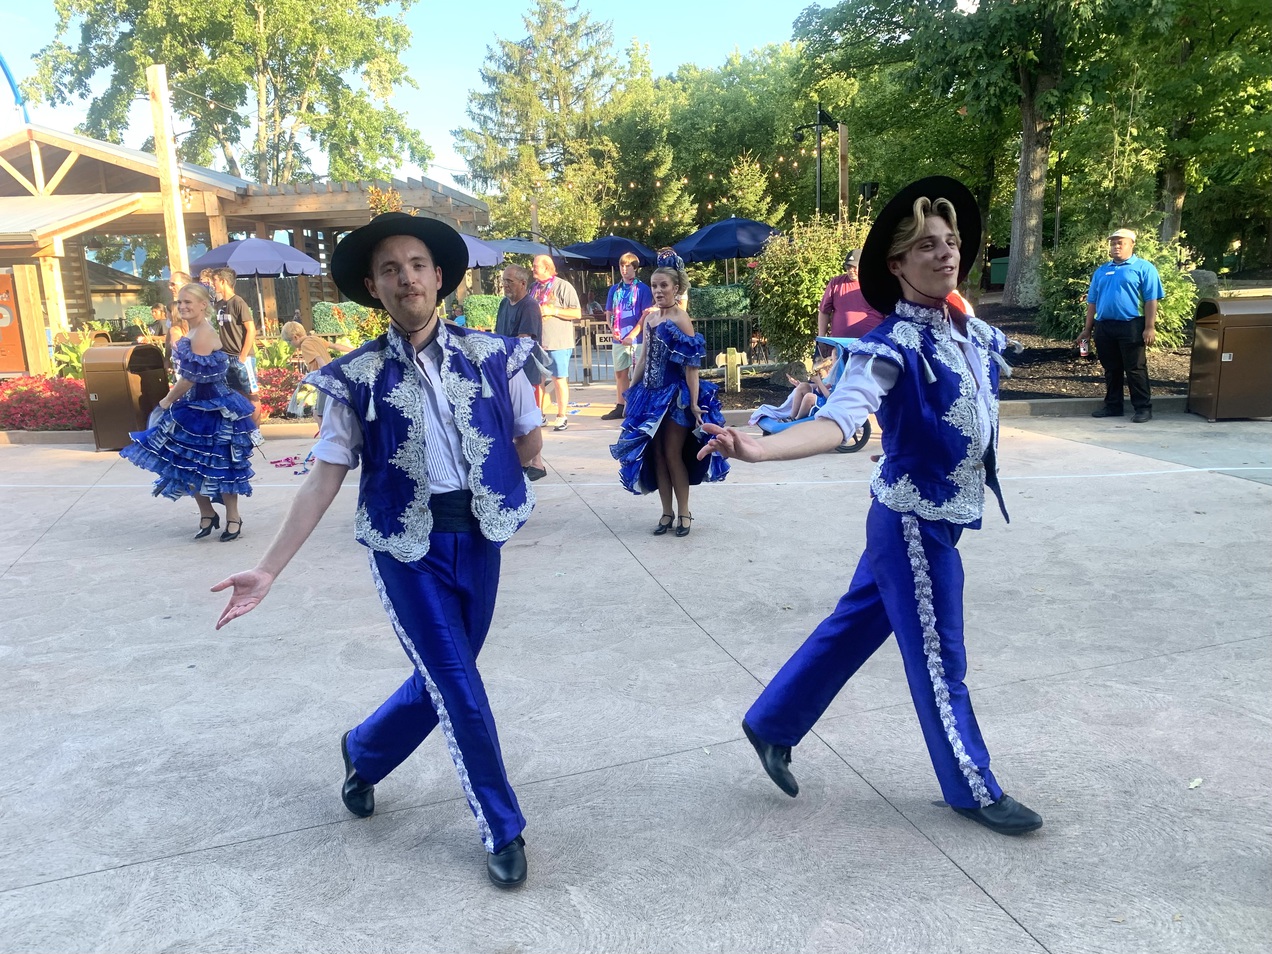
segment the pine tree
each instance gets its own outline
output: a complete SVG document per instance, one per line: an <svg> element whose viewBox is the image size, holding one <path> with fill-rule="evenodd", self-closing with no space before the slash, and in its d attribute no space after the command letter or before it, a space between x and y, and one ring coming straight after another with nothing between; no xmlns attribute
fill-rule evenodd
<svg viewBox="0 0 1272 954"><path fill-rule="evenodd" d="M748 150L735 159L726 179L726 197L720 204L719 209L722 216L732 215L772 224L781 220L787 209L787 203L775 201L768 193L768 178L758 162Z"/></svg>

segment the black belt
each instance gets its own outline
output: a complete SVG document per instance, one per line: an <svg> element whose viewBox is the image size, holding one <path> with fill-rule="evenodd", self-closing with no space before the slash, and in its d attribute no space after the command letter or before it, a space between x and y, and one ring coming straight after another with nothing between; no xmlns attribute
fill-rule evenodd
<svg viewBox="0 0 1272 954"><path fill-rule="evenodd" d="M472 493L466 489L432 494L429 500L429 508L433 518L432 532L460 533L465 532L476 532L480 530L479 523L472 513Z"/></svg>

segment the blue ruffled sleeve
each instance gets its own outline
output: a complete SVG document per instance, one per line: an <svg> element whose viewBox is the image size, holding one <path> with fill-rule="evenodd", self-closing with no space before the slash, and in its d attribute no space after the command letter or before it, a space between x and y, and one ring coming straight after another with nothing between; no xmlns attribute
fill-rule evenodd
<svg viewBox="0 0 1272 954"><path fill-rule="evenodd" d="M214 382L225 378L229 358L225 352L218 350L208 355L201 355L194 352L188 337L183 337L177 344L177 363L181 377L197 384Z"/></svg>
<svg viewBox="0 0 1272 954"><path fill-rule="evenodd" d="M687 367L700 367L706 354L705 340L701 334L687 335L670 321L665 321L661 327L667 328L666 337L669 350L668 360Z"/></svg>

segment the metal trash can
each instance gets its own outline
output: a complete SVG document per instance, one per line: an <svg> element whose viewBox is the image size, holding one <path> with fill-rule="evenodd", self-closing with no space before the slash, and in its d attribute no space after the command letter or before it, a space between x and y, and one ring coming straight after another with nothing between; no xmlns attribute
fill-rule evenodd
<svg viewBox="0 0 1272 954"><path fill-rule="evenodd" d="M1009 256L990 259L989 268L990 277L989 280L990 285L996 285L1001 286L1005 285L1008 270L1010 262Z"/></svg>
<svg viewBox="0 0 1272 954"><path fill-rule="evenodd" d="M1192 348L1187 411L1201 415L1211 422L1222 419L1272 417L1272 295L1246 298L1201 299L1196 306L1194 343Z"/></svg>
<svg viewBox="0 0 1272 954"><path fill-rule="evenodd" d="M150 413L169 390L162 349L150 345L117 344L91 347L83 353L83 370L95 443L98 450L118 450L130 443L129 432L144 430Z"/></svg>

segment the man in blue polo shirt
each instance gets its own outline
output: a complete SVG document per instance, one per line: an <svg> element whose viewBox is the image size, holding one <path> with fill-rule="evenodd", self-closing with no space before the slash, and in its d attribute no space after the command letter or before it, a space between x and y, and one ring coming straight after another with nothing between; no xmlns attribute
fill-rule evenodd
<svg viewBox="0 0 1272 954"><path fill-rule="evenodd" d="M1151 398L1146 359L1146 348L1155 342L1155 323L1163 288L1154 264L1134 255L1136 232L1120 227L1109 236L1110 261L1096 270L1089 286L1085 326L1077 341L1090 340L1094 329L1094 341L1098 356L1105 373L1106 393L1104 404L1091 413L1094 418L1123 416L1123 380L1129 390L1134 413L1133 424L1152 420Z"/></svg>

